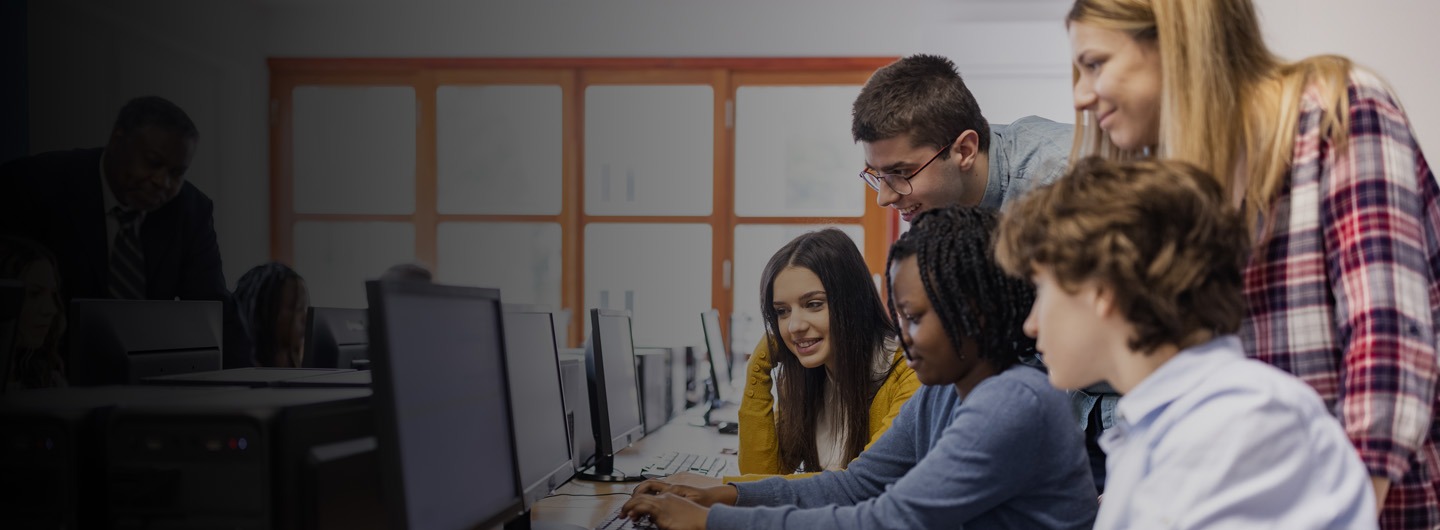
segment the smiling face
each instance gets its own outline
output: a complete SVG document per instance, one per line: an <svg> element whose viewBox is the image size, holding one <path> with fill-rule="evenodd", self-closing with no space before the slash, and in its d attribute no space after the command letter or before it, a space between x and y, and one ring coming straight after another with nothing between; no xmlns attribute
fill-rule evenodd
<svg viewBox="0 0 1440 530"><path fill-rule="evenodd" d="M926 294L919 274L917 257L911 256L896 262L891 286L907 361L921 383L928 385L957 384L971 375L979 363L973 344L970 340L958 351L946 333L940 316L934 309Z"/></svg>
<svg viewBox="0 0 1440 530"><path fill-rule="evenodd" d="M130 131L115 130L107 146L104 162L108 184L112 193L123 205L131 209L149 211L159 208L174 198L183 187L185 174L194 156L197 140L160 126L144 125Z"/></svg>
<svg viewBox="0 0 1440 530"><path fill-rule="evenodd" d="M883 183L878 189L877 202L878 206L894 208L907 223L922 211L949 206L978 204L984 192L984 181L976 184L962 165L973 164L973 159L967 162L964 155L958 156L953 146L946 146L952 152L926 165L939 150L931 146L915 146L911 135L904 134L892 138L862 143L866 165L882 174L910 175L925 165L923 170L908 180L912 191L906 195L901 195ZM974 131L966 131L972 139L962 149L974 150L977 143Z"/></svg>
<svg viewBox="0 0 1440 530"><path fill-rule="evenodd" d="M772 303L777 315L777 327L785 344L796 356L805 368L830 367L833 363L832 349L829 339L829 328L830 320L828 296L819 277L808 268L792 266L781 271L774 280Z"/></svg>
<svg viewBox="0 0 1440 530"><path fill-rule="evenodd" d="M1084 22L1071 22L1069 28L1072 56L1078 76L1073 87L1074 105L1077 111L1091 111L1113 144L1122 149L1131 150L1157 145L1160 137L1162 74L1159 50L1155 41L1138 40L1123 31L1105 28Z"/></svg>

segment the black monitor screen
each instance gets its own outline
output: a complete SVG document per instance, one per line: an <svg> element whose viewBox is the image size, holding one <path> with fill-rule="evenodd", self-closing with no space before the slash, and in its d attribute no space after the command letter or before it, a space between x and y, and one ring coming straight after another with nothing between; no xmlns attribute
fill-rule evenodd
<svg viewBox="0 0 1440 530"><path fill-rule="evenodd" d="M513 415L517 418L515 436L518 451L521 481L525 489L527 505L549 493L551 487L564 482L574 471L570 454L560 373L550 312L522 311L506 311L505 318L506 360L510 378Z"/></svg>
<svg viewBox="0 0 1440 530"><path fill-rule="evenodd" d="M592 424L588 391L588 382L582 354L567 359L562 358L561 367L565 401L567 406L570 434L573 445L573 453L574 469L578 470L586 467L597 452Z"/></svg>
<svg viewBox="0 0 1440 530"><path fill-rule="evenodd" d="M729 393L731 389L730 370L725 343L721 335L718 310L712 309L702 313L702 326L704 331L708 353L708 360L712 370L710 374L713 380L717 399L722 402L730 399Z"/></svg>
<svg viewBox="0 0 1440 530"><path fill-rule="evenodd" d="M303 366L318 368L357 368L354 361L368 359L367 350L368 338L366 309L357 309L318 307L310 307L307 314L307 331Z"/></svg>
<svg viewBox="0 0 1440 530"><path fill-rule="evenodd" d="M489 526L520 514L521 500L515 465L504 361L499 291L402 282L369 282L375 393L379 423L377 431L387 503L395 527L417 529Z"/></svg>
<svg viewBox="0 0 1440 530"><path fill-rule="evenodd" d="M631 331L630 318L628 314L605 311L598 314L595 323L597 328L594 336L604 373L605 402L611 443L610 453L629 445L628 437L636 434L642 427L641 406Z"/></svg>

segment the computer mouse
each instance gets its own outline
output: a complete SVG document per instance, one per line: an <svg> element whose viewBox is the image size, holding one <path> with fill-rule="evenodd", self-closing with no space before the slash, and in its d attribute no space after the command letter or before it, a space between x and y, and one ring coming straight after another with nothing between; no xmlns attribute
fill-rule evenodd
<svg viewBox="0 0 1440 530"><path fill-rule="evenodd" d="M719 433L737 435L739 426L738 423L726 422L722 421L717 423L717 429Z"/></svg>

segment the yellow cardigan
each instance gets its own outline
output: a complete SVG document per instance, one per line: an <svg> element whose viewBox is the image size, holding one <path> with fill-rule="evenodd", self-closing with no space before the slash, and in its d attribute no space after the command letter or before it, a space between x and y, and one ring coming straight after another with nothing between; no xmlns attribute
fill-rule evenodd
<svg viewBox="0 0 1440 530"><path fill-rule="evenodd" d="M787 470L780 469L771 372L773 366L767 340L762 339L754 351L746 371L746 384L738 413L739 425L739 447L738 462L741 475L724 477L725 482L740 482L758 480L778 475L794 478L809 476L817 473L786 474ZM889 428L903 405L919 388L920 384L912 369L903 360L903 352L897 351L894 358L898 363L872 401L869 413L869 440L866 445L866 450Z"/></svg>

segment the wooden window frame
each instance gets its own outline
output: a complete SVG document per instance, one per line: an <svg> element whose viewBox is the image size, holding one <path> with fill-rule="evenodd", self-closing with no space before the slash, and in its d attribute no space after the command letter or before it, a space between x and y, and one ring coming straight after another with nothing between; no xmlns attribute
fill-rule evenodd
<svg viewBox="0 0 1440 530"><path fill-rule="evenodd" d="M577 347L585 331L583 234L590 223L677 223L710 225L712 234L712 305L724 315L734 314L732 285L727 286L726 272L733 273L734 231L741 225L792 225L851 224L863 226L866 237L861 249L872 273L882 274L887 250L900 226L894 211L878 208L875 192L865 187L865 210L860 217L743 217L735 214L734 130L733 111L737 90L744 86L862 85L875 70L894 61L895 57L854 57L846 58L574 58L494 59L446 58L270 58L270 255L279 262L294 263L294 226L300 222L396 221L410 223L415 231L415 257L438 268L438 231L441 222L514 222L559 224L562 236L561 307L571 310L568 347ZM590 85L709 85L714 95L713 203L709 216L618 216L585 214L584 198L584 97ZM460 85L556 85L562 90L562 206L559 215L503 215L443 214L438 211L437 87ZM416 96L415 210L410 215L332 214L298 213L294 211L293 136L293 92L299 86L409 86ZM729 318L721 318L722 331L729 337Z"/></svg>

